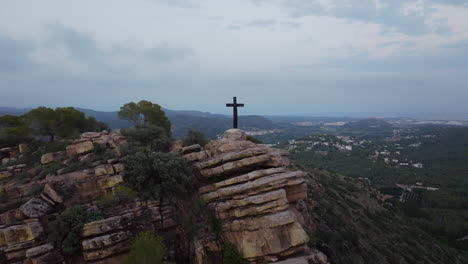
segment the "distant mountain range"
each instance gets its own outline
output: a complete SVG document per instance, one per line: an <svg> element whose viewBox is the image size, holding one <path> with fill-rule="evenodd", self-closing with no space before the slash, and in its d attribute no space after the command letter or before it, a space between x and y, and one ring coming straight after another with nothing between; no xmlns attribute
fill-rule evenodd
<svg viewBox="0 0 468 264"><path fill-rule="evenodd" d="M223 133L227 129L232 128L232 117L218 114L214 114L207 112L183 110L176 110L164 109L165 112L172 124L172 128L174 137L179 138L183 137L189 129L195 129L203 132L210 138L214 138L218 135ZM131 126L130 122L118 118L118 111L109 112L97 111L91 109L77 108L76 109L83 112L88 116L93 116L98 120L105 123L112 129L127 128ZM239 124L241 129L248 130L256 130L273 129L277 127L274 122L262 116L251 115L247 116L240 116ZM22 108L0 107L0 116L8 114L19 115L27 112L31 110L31 108Z"/></svg>

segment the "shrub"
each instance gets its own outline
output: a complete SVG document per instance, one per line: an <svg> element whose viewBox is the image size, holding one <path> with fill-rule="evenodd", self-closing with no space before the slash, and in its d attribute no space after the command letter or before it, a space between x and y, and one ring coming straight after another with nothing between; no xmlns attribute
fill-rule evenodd
<svg viewBox="0 0 468 264"><path fill-rule="evenodd" d="M22 184L28 183L31 179L32 178L30 174L26 171L23 171L15 175L15 180Z"/></svg>
<svg viewBox="0 0 468 264"><path fill-rule="evenodd" d="M205 146L208 142L208 140L205 136L201 131L193 130L189 129L184 139L183 140L183 144L184 146L188 146L198 144L201 146Z"/></svg>
<svg viewBox="0 0 468 264"><path fill-rule="evenodd" d="M163 128L156 126L148 126L144 127L137 127L126 129L122 131L123 135L127 138L130 144L135 147L145 147L150 149L154 151L161 151L165 152L169 151L172 143L172 139L168 136L166 132Z"/></svg>
<svg viewBox="0 0 468 264"><path fill-rule="evenodd" d="M172 153L161 153L144 150L133 155L130 155L125 158L126 164L126 170L124 178L129 187L135 190L144 198L152 198L157 199L165 197L168 193L175 194L181 194L187 192L191 179L191 170L184 158Z"/></svg>
<svg viewBox="0 0 468 264"><path fill-rule="evenodd" d="M33 186L32 185L31 189L28 190L26 194L26 196L33 196L37 195L41 193L43 189L43 186L38 184L37 184Z"/></svg>
<svg viewBox="0 0 468 264"><path fill-rule="evenodd" d="M247 135L246 139L249 141L250 141L256 144L261 144L264 143L260 140L252 136L248 135Z"/></svg>
<svg viewBox="0 0 468 264"><path fill-rule="evenodd" d="M163 242L163 238L160 236L154 236L148 232L141 232L134 241L132 245L131 251L129 256L125 258L123 264L162 264L166 248Z"/></svg>
<svg viewBox="0 0 468 264"><path fill-rule="evenodd" d="M74 172L86 169L92 167L92 162L90 161L80 161L76 159L74 159L63 169L62 174Z"/></svg>
<svg viewBox="0 0 468 264"><path fill-rule="evenodd" d="M224 244L223 253L223 263L226 264L241 264L245 263L242 257L235 246L231 243L227 242Z"/></svg>
<svg viewBox="0 0 468 264"><path fill-rule="evenodd" d="M101 208L108 208L122 204L128 203L134 201L138 194L137 192L127 187L123 186L117 186L113 194L104 196L97 201L97 205Z"/></svg>
<svg viewBox="0 0 468 264"><path fill-rule="evenodd" d="M54 161L44 166L41 170L37 177L37 179L41 180L45 178L48 174L56 174L56 171L62 168L62 165L59 163Z"/></svg>
<svg viewBox="0 0 468 264"><path fill-rule="evenodd" d="M57 243L58 248L66 255L70 257L77 257L81 252L81 248L80 237L83 226L86 223L102 219L102 216L94 212L88 211L86 206L78 205L67 209L61 214L50 224L49 241Z"/></svg>

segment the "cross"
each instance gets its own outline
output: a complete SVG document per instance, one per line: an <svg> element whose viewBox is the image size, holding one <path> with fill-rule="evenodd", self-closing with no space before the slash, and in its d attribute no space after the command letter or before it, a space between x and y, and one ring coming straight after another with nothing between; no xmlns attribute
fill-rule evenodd
<svg viewBox="0 0 468 264"><path fill-rule="evenodd" d="M233 103L228 103L227 102L226 107L233 107L233 128L237 128L238 126L238 120L237 107L244 107L244 104L238 104L237 102L237 98L235 97L233 97Z"/></svg>

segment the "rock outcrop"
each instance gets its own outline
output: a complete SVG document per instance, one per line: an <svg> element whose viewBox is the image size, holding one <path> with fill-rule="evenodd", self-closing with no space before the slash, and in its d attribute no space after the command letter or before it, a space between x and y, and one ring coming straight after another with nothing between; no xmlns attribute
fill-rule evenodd
<svg viewBox="0 0 468 264"><path fill-rule="evenodd" d="M178 150L188 161L192 162L195 174L201 186L198 190L201 197L214 211L222 226L222 234L225 239L235 245L244 258L252 262L268 262L278 260L302 251L307 247L308 235L300 223L295 210L290 209L291 205L302 199L307 199L307 187L304 179L305 173L301 171L289 171L288 166L287 152L257 144L247 141L244 131L232 129L225 132L223 139L212 141L203 148L197 145L184 148Z"/></svg>
<svg viewBox="0 0 468 264"><path fill-rule="evenodd" d="M0 192L8 201L7 206L11 205L15 207L0 214L0 263L21 263L44 264L64 263L65 259L52 243L47 243L47 235L45 231L50 220L58 213L70 206L78 204L86 204L91 207L96 199L113 192L114 188L123 182L123 173L126 167L118 161L121 154L120 147L126 144L125 138L117 131L111 132L90 132L84 133L70 145L65 150L42 155L38 161L42 166L28 169L26 164L5 165L16 161L27 148L24 144L16 148L6 148L0 150L0 158L4 166L0 173L0 180L4 180L0 186ZM117 236L107 233L102 237L95 235L90 242L87 237L83 237L84 260L104 259L108 256L114 256L117 251L117 242L123 241L122 233ZM96 144L101 145L103 150L113 152L113 158L90 167L66 173L66 167L61 169L55 173L51 173L43 179L34 179L42 169L47 168L52 163L60 164L66 166L72 161L93 161L96 157L95 150ZM29 182L21 183L15 180L16 175L26 171L26 176L31 177ZM147 205L140 202L127 212L141 212ZM126 247L120 247L128 251L132 235L126 230L121 230L124 234L128 234ZM112 208L114 213L118 216L126 213ZM169 220L163 221L169 226ZM166 217L174 222L173 218Z"/></svg>

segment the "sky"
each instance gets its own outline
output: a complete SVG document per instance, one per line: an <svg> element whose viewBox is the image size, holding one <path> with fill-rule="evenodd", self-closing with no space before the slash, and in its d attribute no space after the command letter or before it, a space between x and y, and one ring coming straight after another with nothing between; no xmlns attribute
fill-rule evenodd
<svg viewBox="0 0 468 264"><path fill-rule="evenodd" d="M317 115L382 113L389 116L429 114L442 115L468 115L468 0L199 0L86 0L74 1L52 0L3 0L0 12L0 106L18 107L57 106L73 106L105 111L118 110L120 106L128 102L146 99L170 109L207 111L217 113L231 113L225 106L235 95L245 106L239 114L288 115Z"/></svg>

